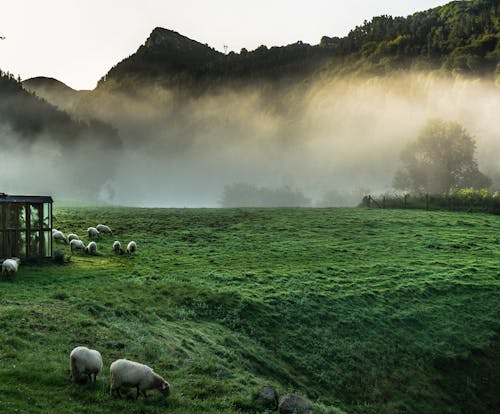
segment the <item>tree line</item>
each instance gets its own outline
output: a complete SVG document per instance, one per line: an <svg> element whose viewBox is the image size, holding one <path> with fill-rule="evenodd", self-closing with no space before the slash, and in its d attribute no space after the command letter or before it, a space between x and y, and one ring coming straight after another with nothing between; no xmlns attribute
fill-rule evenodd
<svg viewBox="0 0 500 414"><path fill-rule="evenodd" d="M147 42L137 52L114 67L100 80L98 87L136 86L144 82L154 82L171 87L182 84L184 89L190 86L196 91L219 84L248 82L254 80L266 80L274 82L292 78L303 79L326 72L343 75L362 74L386 74L396 70L409 69L440 70L491 77L500 76L500 3L496 0L454 1L446 5L404 17L379 16L350 31L346 37L323 37L318 45L310 45L299 41L291 45L269 48L263 45L252 51L242 50L238 53L222 54L205 45L176 34L176 47L153 47Z"/></svg>

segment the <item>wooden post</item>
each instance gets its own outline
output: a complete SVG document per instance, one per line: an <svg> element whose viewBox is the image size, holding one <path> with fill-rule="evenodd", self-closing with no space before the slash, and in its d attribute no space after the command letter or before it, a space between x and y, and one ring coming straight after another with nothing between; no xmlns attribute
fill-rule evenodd
<svg viewBox="0 0 500 414"><path fill-rule="evenodd" d="M426 209L428 212L429 208L429 198L430 198L428 193L426 193Z"/></svg>

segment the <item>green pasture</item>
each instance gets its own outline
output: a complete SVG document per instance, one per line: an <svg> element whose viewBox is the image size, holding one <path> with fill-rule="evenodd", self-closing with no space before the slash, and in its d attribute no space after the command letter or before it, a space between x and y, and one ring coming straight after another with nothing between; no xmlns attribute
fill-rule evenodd
<svg viewBox="0 0 500 414"><path fill-rule="evenodd" d="M255 404L255 396L263 385L273 385L279 393L294 392L312 401L316 413L465 413L495 412L499 408L500 382L500 217L496 215L398 210L338 209L205 209L56 208L55 228L84 236L88 226L107 223L116 233L98 240L98 255L73 254L67 263L22 264L15 277L0 279L0 413L248 413L267 412ZM109 396L109 363L123 357L146 363L171 383L171 395L166 400L157 391L135 402L132 391L123 400ZM96 384L74 385L69 381L69 351L79 344L100 350L105 364ZM134 239L139 247L135 255L115 255L110 248L115 238L124 244ZM69 247L60 244L57 248L69 255Z"/></svg>

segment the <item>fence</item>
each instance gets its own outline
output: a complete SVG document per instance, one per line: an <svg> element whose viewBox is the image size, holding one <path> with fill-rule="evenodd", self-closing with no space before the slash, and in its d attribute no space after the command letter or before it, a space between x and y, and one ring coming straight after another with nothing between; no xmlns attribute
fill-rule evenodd
<svg viewBox="0 0 500 414"><path fill-rule="evenodd" d="M415 194L393 195L382 195L375 197L370 195L364 196L361 205L369 208L406 209L443 210L451 211L482 212L500 214L500 197L498 193L490 193L483 190L479 191L475 190L457 190L442 194Z"/></svg>

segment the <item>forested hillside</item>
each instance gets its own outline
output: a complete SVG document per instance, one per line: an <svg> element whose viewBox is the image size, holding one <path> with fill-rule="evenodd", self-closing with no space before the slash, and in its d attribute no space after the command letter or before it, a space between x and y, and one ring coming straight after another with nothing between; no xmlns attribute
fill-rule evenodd
<svg viewBox="0 0 500 414"><path fill-rule="evenodd" d="M169 85L183 81L184 86L193 84L199 87L206 83L226 83L256 79L278 80L289 77L305 77L327 71L336 74L386 74L395 70L409 69L454 71L463 74L470 74L492 77L499 73L498 63L500 59L500 3L495 0L454 1L444 6L417 13L407 17L378 16L354 29L344 38L324 36L319 44L314 46L300 42L286 46L269 48L262 46L250 52L243 49L238 53L222 54L207 46L165 29L156 28L146 42L137 52L114 67L99 81L98 88L118 86L116 84L152 80Z"/></svg>
<svg viewBox="0 0 500 414"><path fill-rule="evenodd" d="M25 142L30 142L40 139L45 135L47 139L68 146L72 146L82 139L99 140L103 146L113 146L120 145L120 141L116 131L110 125L95 119L85 121L73 119L70 115L24 89L19 79L15 79L11 74L0 72L0 124L2 128L8 127Z"/></svg>
<svg viewBox="0 0 500 414"><path fill-rule="evenodd" d="M15 193L48 193L66 196L70 193L86 199L95 199L104 183L113 175L114 161L110 154L121 148L122 144L117 130L109 124L95 118L79 119L72 116L24 89L20 79L15 79L13 75L0 71L0 140L2 144L2 151L0 155L0 191Z"/></svg>

